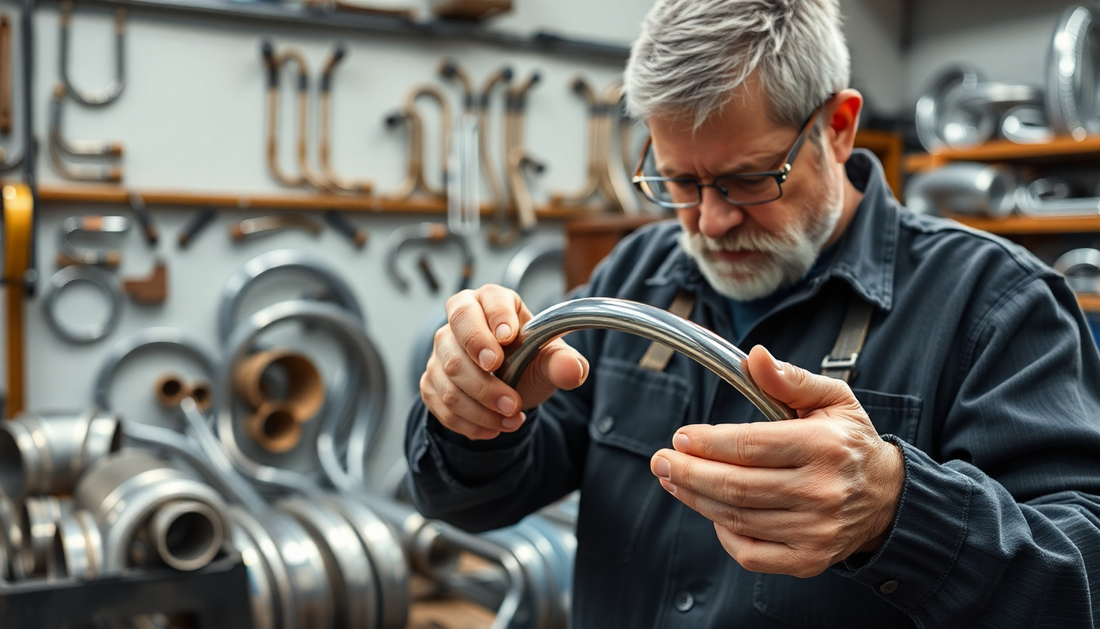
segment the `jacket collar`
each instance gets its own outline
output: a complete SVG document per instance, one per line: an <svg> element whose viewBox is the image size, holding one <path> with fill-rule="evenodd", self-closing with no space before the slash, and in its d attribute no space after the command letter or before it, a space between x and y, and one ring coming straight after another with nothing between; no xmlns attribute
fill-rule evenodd
<svg viewBox="0 0 1100 629"><path fill-rule="evenodd" d="M813 290L833 276L848 283L858 294L884 311L889 311L892 305L894 271L899 235L898 204L887 185L881 164L870 151L856 148L846 165L846 172L849 179L864 195L849 226L838 242L838 249L830 266L803 290ZM646 284L652 286L675 285L682 289L693 290L702 286L710 288L694 260L678 244Z"/></svg>

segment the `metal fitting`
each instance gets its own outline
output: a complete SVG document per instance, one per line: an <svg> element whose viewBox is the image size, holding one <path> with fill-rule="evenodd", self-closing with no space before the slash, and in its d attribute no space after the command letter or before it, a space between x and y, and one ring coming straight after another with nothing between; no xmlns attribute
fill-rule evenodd
<svg viewBox="0 0 1100 629"><path fill-rule="evenodd" d="M65 494L70 492L86 469L96 461L120 449L123 433L117 416L94 408L82 413L24 413L9 421L0 423L0 486L5 494L15 499L32 494Z"/></svg>
<svg viewBox="0 0 1100 629"><path fill-rule="evenodd" d="M444 224L426 223L404 225L394 230L387 239L385 247L385 272L402 293L408 290L409 282L399 270L397 263L398 255L403 247L413 243L454 242L460 249L463 261L460 279L455 292L460 292L470 286L474 271L474 259L473 254L465 238L450 231Z"/></svg>
<svg viewBox="0 0 1100 629"><path fill-rule="evenodd" d="M115 329L121 317L122 292L115 278L98 266L76 265L63 268L50 278L43 295L43 310L47 322L54 331L65 340L74 343L92 343L105 337ZM57 311L59 293L72 282L87 282L99 289L108 299L108 315L103 321L79 327L71 326L62 322Z"/></svg>
<svg viewBox="0 0 1100 629"><path fill-rule="evenodd" d="M278 401L291 415L295 422L302 423L311 420L323 406L325 398L325 386L318 369L307 356L284 349L276 349L256 353L243 360L234 374L235 390L240 397L254 408L259 408L266 403Z"/></svg>

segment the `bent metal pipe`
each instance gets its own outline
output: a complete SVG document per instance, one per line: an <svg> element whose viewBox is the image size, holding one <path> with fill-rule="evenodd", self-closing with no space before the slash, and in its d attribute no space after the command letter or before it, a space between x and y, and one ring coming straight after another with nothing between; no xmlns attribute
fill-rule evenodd
<svg viewBox="0 0 1100 629"><path fill-rule="evenodd" d="M346 55L346 47L342 44L337 44L323 68L320 88L319 105L319 126L318 157L322 174L333 191L339 191L364 194L370 194L373 185L367 180L352 180L337 174L331 164L331 127L332 105L331 99L332 77L336 67Z"/></svg>
<svg viewBox="0 0 1100 629"><path fill-rule="evenodd" d="M506 348L506 358L496 374L502 380L514 388L528 365L544 344L569 332L585 329L608 329L630 333L667 346L698 362L732 385L754 404L771 421L796 418L794 411L761 392L741 366L747 355L742 350L705 328L653 306L625 300L606 298L583 298L553 306L535 316L522 329L514 342Z"/></svg>

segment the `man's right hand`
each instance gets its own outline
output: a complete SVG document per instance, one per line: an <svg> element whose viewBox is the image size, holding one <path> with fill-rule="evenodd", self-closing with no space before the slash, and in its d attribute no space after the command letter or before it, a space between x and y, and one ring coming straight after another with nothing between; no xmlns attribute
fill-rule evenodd
<svg viewBox="0 0 1100 629"><path fill-rule="evenodd" d="M451 297L446 304L448 323L436 332L432 354L420 382L421 396L429 410L446 428L472 439L493 439L503 432L514 432L526 418L522 410L534 408L545 401L558 389L572 389L581 385L588 375L589 365L585 358L559 338L545 345L526 369L516 389L511 388L491 373L500 367L504 359L503 348L512 342L521 328L533 316L515 292L496 285L486 285L474 290L465 290Z"/></svg>

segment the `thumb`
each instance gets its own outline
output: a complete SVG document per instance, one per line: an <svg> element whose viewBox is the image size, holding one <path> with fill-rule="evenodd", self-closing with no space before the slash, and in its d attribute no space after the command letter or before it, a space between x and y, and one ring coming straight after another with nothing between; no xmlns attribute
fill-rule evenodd
<svg viewBox="0 0 1100 629"><path fill-rule="evenodd" d="M526 369L516 388L522 399L523 408L529 409L543 403L558 389L571 390L583 384L589 372L589 363L582 355L559 338L545 345Z"/></svg>
<svg viewBox="0 0 1100 629"><path fill-rule="evenodd" d="M789 363L778 361L762 346L758 345L753 347L746 362L750 377L762 391L774 399L785 404L803 416L810 411L830 407L851 405L855 399L848 385L840 380L812 373Z"/></svg>

